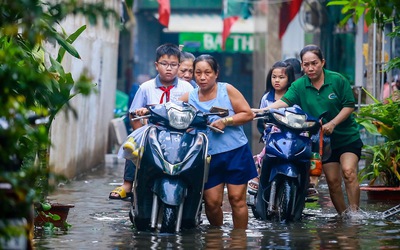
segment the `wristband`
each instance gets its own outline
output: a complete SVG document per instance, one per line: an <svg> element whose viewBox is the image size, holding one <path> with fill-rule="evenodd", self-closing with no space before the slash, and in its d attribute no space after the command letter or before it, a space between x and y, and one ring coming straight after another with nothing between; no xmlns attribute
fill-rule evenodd
<svg viewBox="0 0 400 250"><path fill-rule="evenodd" d="M223 122L225 126L229 126L233 125L233 118L232 117L228 117L226 118L225 118L221 121Z"/></svg>
<svg viewBox="0 0 400 250"><path fill-rule="evenodd" d="M226 126L227 126L227 123L226 118L222 118L224 119L221 119L222 123Z"/></svg>
<svg viewBox="0 0 400 250"><path fill-rule="evenodd" d="M332 120L331 123L336 127L337 126L336 123L335 124Z"/></svg>

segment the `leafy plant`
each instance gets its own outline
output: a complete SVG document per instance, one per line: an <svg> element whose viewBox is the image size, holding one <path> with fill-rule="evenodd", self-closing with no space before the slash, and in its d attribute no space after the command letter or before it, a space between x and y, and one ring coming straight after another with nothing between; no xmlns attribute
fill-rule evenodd
<svg viewBox="0 0 400 250"><path fill-rule="evenodd" d="M345 25L350 18L352 18L356 24L364 14L366 25L369 26L373 23L377 24L379 28L383 28L385 25L389 25L393 27L393 31L388 34L389 37L393 38L400 37L400 1L396 0L330 0L327 4L327 6L343 6L341 11L345 16L340 23L341 25ZM400 68L400 60L397 56L389 61L385 70L389 70L397 68Z"/></svg>
<svg viewBox="0 0 400 250"><path fill-rule="evenodd" d="M57 229L62 229L66 230L70 228L71 226L66 220L66 216L68 212L70 205L66 205L62 210L64 211L60 212L60 209L51 210L53 206L49 203L47 202L43 202L45 203L35 203L35 220L37 220L38 221L40 226L47 232L51 233L53 231Z"/></svg>
<svg viewBox="0 0 400 250"><path fill-rule="evenodd" d="M400 156L400 140L386 142L381 145L373 145L375 146L365 145L364 148L366 149L367 157L371 158L372 160L371 164L362 169L359 173L359 178L360 182L366 179L369 180L369 185L374 185L375 181L379 180L386 186L395 187L400 186L400 162L399 164Z"/></svg>
<svg viewBox="0 0 400 250"><path fill-rule="evenodd" d="M359 173L359 177L360 181L366 180L370 180L369 184L372 185L379 179L386 186L400 186L400 132L400 100L393 101L392 99L388 99L388 103L384 104L375 98L367 91L363 89L374 101L375 103L362 107L358 113L356 119L356 121L366 129L370 133L374 135L383 135L387 140L385 143L377 145L365 145L366 153L366 158L371 160L371 164L362 169Z"/></svg>
<svg viewBox="0 0 400 250"><path fill-rule="evenodd" d="M65 100L70 99L70 92L88 94L93 85L90 78L86 74L82 74L78 79L73 80L70 73L65 73L60 63L63 56L66 52L75 57L80 58L79 54L71 44L83 29L68 37L63 30L59 33L56 29L61 21L68 15L79 14L86 16L90 24L96 24L99 18L103 19L103 24L108 27L111 16L117 17L115 11L105 8L103 3L82 4L82 1L72 0L61 1L19 0L0 0L0 79L1 83L0 92L0 121L0 165L7 171L19 165L21 159L31 151L30 145L26 145L25 139L36 142L40 147L49 145L48 130L49 126L30 126L29 116L33 112L38 115L54 117L61 107L65 105ZM57 59L50 58L52 65L48 68L45 64L45 57L46 51L43 46L44 42L58 43L61 47ZM72 109L67 103L66 108Z"/></svg>
<svg viewBox="0 0 400 250"><path fill-rule="evenodd" d="M54 1L38 0L0 0L0 122L0 182L10 184L12 192L0 190L0 220L5 221L9 218L18 218L25 217L29 212L34 201L42 200L52 188L47 181L52 175L48 167L47 150L51 143L49 135L50 127L55 115L64 109L74 112L73 108L68 104L69 100L79 93L87 95L93 92L93 82L86 72L74 80L71 73L66 72L60 62L66 53L80 59L79 52L71 45L86 28L84 25L69 37L59 24L69 15L81 15L87 18L89 24L96 24L100 18L106 28L112 19L118 20L118 15L114 10L106 8L103 2L99 1L95 3L83 3L77 0ZM43 47L44 43L58 44L60 48L57 58L49 57L50 65L46 64L45 57L51 54ZM48 121L42 124L32 124L32 114L44 117L50 117ZM1 227L0 235L9 235L9 231ZM38 151L39 162L35 160Z"/></svg>
<svg viewBox="0 0 400 250"><path fill-rule="evenodd" d="M377 134L381 135L385 137L391 141L395 140L400 139L400 118L399 114L400 110L400 100L394 101L388 97L388 103L384 104L375 98L364 88L363 89L367 94L375 103L362 107L357 114L357 122L362 125L372 134Z"/></svg>

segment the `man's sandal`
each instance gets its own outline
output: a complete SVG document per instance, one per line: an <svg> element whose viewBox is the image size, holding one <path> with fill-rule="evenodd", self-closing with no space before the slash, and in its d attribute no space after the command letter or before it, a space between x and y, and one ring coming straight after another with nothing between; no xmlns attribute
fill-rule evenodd
<svg viewBox="0 0 400 250"><path fill-rule="evenodd" d="M115 199L124 200L129 199L134 196L132 192L126 192L123 187L118 187L116 188L110 192L109 197L109 199ZM118 196L114 196L113 194L118 194Z"/></svg>

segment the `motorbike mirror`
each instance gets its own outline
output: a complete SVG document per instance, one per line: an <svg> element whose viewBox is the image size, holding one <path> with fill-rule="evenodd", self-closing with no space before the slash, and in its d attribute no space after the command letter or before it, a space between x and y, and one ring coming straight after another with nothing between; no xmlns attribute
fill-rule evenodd
<svg viewBox="0 0 400 250"><path fill-rule="evenodd" d="M220 117L225 117L229 115L229 113L228 109L214 106L208 111L214 115L216 115Z"/></svg>

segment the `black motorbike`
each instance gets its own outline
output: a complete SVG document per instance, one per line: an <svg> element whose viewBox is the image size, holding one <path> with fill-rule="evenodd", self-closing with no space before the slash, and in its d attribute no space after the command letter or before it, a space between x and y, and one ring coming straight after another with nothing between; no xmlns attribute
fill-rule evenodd
<svg viewBox="0 0 400 250"><path fill-rule="evenodd" d="M257 114L255 119L264 119L266 123L266 131L263 138L265 145L265 153L262 163L258 191L253 195L249 195L252 200L251 205L254 217L265 220L273 220L281 222L295 221L300 219L305 205L309 180L310 162L312 155L312 143L311 136L317 134L320 127L319 119L312 117L306 113L298 106L285 108L273 109Z"/></svg>
<svg viewBox="0 0 400 250"><path fill-rule="evenodd" d="M210 158L208 154L208 138L202 131L208 127L223 132L209 125L208 117L212 115L223 117L228 115L228 110L219 108L212 108L208 114L198 111L190 104L183 102L169 102L167 103L148 106L149 115L133 118L138 119L148 118L149 125L142 133L137 157L135 161L136 171L133 189L133 199L130 214L130 219L138 231L157 230L168 233L180 232L181 228L188 229L199 226L204 184L207 180Z"/></svg>

